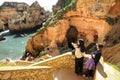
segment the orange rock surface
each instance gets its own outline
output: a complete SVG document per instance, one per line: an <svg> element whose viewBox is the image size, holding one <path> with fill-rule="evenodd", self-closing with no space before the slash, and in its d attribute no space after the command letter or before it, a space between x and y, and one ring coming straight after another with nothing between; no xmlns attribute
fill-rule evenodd
<svg viewBox="0 0 120 80"><path fill-rule="evenodd" d="M56 21L57 23L51 26L49 26L45 29L40 32L37 32L37 34L30 38L27 43L26 48L26 50L34 54L40 53L44 48L49 47L55 48L60 47L69 46L69 43L72 42L76 42L77 40L78 39L83 38L85 40L85 44L86 46L90 43L94 41L102 42L103 44L104 37L108 31L112 30L111 29L111 26L106 22L105 17L105 16L109 14L109 15L112 14L113 10L112 10L114 6L118 6L118 2L116 5L117 0L116 1L116 2L113 0L107 0L105 1L103 0L96 2L93 0L78 0L75 7L75 10L71 10L64 14L62 19ZM116 13L113 14L118 14L117 10L116 8ZM97 38L99 39L95 39L95 36L99 37Z"/></svg>

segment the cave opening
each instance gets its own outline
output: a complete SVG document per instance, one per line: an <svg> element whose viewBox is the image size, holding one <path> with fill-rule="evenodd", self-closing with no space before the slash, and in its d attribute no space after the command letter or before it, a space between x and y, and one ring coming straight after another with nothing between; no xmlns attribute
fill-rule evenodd
<svg viewBox="0 0 120 80"><path fill-rule="evenodd" d="M10 29L7 27L9 27L8 23L5 23L4 25L4 29L6 30Z"/></svg>
<svg viewBox="0 0 120 80"><path fill-rule="evenodd" d="M98 35L94 35L94 42L98 42Z"/></svg>
<svg viewBox="0 0 120 80"><path fill-rule="evenodd" d="M77 30L74 26L70 26L70 27L67 31L66 35L68 46L69 48L74 49L74 48L71 43L71 42L75 42L73 43L77 42L78 31Z"/></svg>

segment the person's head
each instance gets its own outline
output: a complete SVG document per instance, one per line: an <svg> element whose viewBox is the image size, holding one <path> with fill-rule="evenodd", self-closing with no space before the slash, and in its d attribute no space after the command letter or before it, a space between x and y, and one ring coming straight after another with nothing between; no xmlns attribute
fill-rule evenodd
<svg viewBox="0 0 120 80"><path fill-rule="evenodd" d="M82 51L80 52L85 52L86 50L84 43L84 40L83 39L79 39L78 42L78 47L82 49L79 49Z"/></svg>
<svg viewBox="0 0 120 80"><path fill-rule="evenodd" d="M97 51L98 50L102 50L103 46L103 44L101 43L97 43L96 46Z"/></svg>
<svg viewBox="0 0 120 80"><path fill-rule="evenodd" d="M6 58L6 61L9 62L10 62L10 58Z"/></svg>
<svg viewBox="0 0 120 80"><path fill-rule="evenodd" d="M84 46L84 40L83 39L79 39L78 42L79 47L80 46Z"/></svg>

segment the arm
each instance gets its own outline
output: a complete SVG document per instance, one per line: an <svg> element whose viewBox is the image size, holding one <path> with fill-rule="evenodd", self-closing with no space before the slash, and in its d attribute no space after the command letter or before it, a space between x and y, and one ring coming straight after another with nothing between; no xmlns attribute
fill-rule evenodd
<svg viewBox="0 0 120 80"><path fill-rule="evenodd" d="M71 43L74 48L75 48L75 43L71 42L73 43Z"/></svg>

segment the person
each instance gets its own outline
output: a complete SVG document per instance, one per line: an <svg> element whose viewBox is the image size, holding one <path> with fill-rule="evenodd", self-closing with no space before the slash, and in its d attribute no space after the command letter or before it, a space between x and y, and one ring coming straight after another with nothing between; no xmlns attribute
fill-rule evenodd
<svg viewBox="0 0 120 80"><path fill-rule="evenodd" d="M103 45L102 43L97 43L96 45L96 49L93 53L92 51L92 56L94 60L95 64L95 67L97 65L101 57L101 56Z"/></svg>
<svg viewBox="0 0 120 80"><path fill-rule="evenodd" d="M86 49L84 44L84 40L83 39L79 39L78 41L78 45L80 49L81 52L84 53L86 52Z"/></svg>
<svg viewBox="0 0 120 80"><path fill-rule="evenodd" d="M91 54L91 57L87 60L85 64L86 64L86 71L84 75L82 76L89 77L93 77L95 67L95 63L93 58Z"/></svg>
<svg viewBox="0 0 120 80"><path fill-rule="evenodd" d="M82 75L83 69L84 55L83 53L85 52L82 48L84 44L84 43L83 39L82 41L80 40L79 39L78 44L72 43L72 44L75 49L75 73L79 75L79 74Z"/></svg>
<svg viewBox="0 0 120 80"><path fill-rule="evenodd" d="M31 55L33 54L29 54L27 61L33 61L34 59L35 58Z"/></svg>
<svg viewBox="0 0 120 80"><path fill-rule="evenodd" d="M7 65L11 63L11 59L10 58L6 58L5 64L7 64Z"/></svg>
<svg viewBox="0 0 120 80"><path fill-rule="evenodd" d="M11 66L16 66L16 63L15 62L11 60L12 59L8 57L6 58L4 63L6 64L4 65Z"/></svg>
<svg viewBox="0 0 120 80"><path fill-rule="evenodd" d="M19 59L22 60L29 60L29 61L33 59L34 57L31 55L33 54L27 51L25 51L25 52L21 58Z"/></svg>
<svg viewBox="0 0 120 80"><path fill-rule="evenodd" d="M95 47L95 52L94 50L91 54L91 58L88 59L85 64L86 64L86 71L84 75L82 76L87 77L93 77L96 66L98 63L101 57L102 50L103 46L101 43L97 43Z"/></svg>

